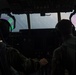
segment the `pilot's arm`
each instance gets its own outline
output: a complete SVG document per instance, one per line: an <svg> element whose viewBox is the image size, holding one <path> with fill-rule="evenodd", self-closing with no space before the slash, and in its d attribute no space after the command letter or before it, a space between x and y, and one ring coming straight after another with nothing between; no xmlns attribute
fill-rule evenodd
<svg viewBox="0 0 76 75"><path fill-rule="evenodd" d="M48 62L45 58L44 58L40 60L27 58L24 56L17 50L11 47L9 48L7 48L7 52L8 60L11 66L13 67L18 71L26 73L31 73L36 71L42 66L46 65Z"/></svg>

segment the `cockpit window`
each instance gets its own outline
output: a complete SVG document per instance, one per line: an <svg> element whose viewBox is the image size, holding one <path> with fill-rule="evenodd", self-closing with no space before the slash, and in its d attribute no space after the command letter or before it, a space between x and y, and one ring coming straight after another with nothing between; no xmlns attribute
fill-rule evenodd
<svg viewBox="0 0 76 75"><path fill-rule="evenodd" d="M30 14L30 21L31 29L44 29L51 28L55 28L55 26L58 21L57 20L57 13L45 13L45 16L40 16L40 14ZM28 29L27 15L26 14L22 14L16 15L18 14L12 14L16 19L16 28L11 31L15 32L19 32L20 29ZM5 14L3 14L2 13L1 18L3 18L7 20L11 20L11 18ZM13 25L13 19L11 24Z"/></svg>
<svg viewBox="0 0 76 75"><path fill-rule="evenodd" d="M45 16L41 16L40 14L30 14L31 27L31 29L44 29L51 28L55 28L55 26L58 21L57 17L57 13L45 13Z"/></svg>
<svg viewBox="0 0 76 75"><path fill-rule="evenodd" d="M73 12L65 12L67 13L63 12L61 14L61 19L68 19L69 21L70 14Z"/></svg>
<svg viewBox="0 0 76 75"><path fill-rule="evenodd" d="M34 14L30 14L30 28L33 29L44 29L55 28L56 23L57 25L58 19L57 13L45 13L45 16L41 16L40 13L32 13ZM12 30L12 32L19 32L20 28L21 30L24 29L28 29L28 25L27 16L26 14L11 14L15 17L16 21L16 25L15 29ZM3 14L2 13L1 18L8 20L12 27L13 29L13 26L14 22L12 18L5 14ZM61 19L69 19L70 13L71 15L71 12L63 13L61 11Z"/></svg>
<svg viewBox="0 0 76 75"><path fill-rule="evenodd" d="M15 29L12 30L12 32L19 32L20 29L28 29L27 17L26 14L20 14L22 15L18 14L20 15L15 14L11 14L15 17L16 21L16 25ZM12 27L14 23L13 19L6 14L2 14L1 17L2 18L8 20L10 23Z"/></svg>

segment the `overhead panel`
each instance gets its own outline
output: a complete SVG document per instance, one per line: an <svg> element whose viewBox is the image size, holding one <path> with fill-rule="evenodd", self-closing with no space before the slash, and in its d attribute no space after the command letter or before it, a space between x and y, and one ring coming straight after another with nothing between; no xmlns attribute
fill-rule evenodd
<svg viewBox="0 0 76 75"><path fill-rule="evenodd" d="M36 13L49 12L60 12L58 11L64 12L68 12L73 10L75 3L75 1L73 0L7 0L10 6L11 11L13 11L15 13Z"/></svg>

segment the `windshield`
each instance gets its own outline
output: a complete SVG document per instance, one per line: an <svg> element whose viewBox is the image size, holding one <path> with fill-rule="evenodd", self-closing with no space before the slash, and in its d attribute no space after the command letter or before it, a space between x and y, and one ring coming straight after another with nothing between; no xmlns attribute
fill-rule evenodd
<svg viewBox="0 0 76 75"><path fill-rule="evenodd" d="M30 26L31 24L30 28L33 29L44 29L55 28L56 23L58 22L57 13L45 13L45 16L41 16L38 12L37 14L30 14ZM18 32L22 29L28 29L28 25L27 16L26 14L22 14L16 15L18 14L11 14L15 17L16 21L16 25L15 30L14 28L12 32ZM6 15L7 14L3 14L2 13L1 18L8 20L10 23L12 27L14 23L12 18ZM65 13L61 13L61 19L69 19L70 13L72 12L69 12Z"/></svg>

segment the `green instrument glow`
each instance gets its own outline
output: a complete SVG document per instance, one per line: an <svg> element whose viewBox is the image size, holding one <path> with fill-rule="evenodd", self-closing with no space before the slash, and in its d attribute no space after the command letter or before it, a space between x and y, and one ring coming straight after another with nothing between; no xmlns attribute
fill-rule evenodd
<svg viewBox="0 0 76 75"><path fill-rule="evenodd" d="M11 24L11 28L10 26L9 30L13 30L14 29L14 25L11 23L13 23L13 19L11 17L9 20L8 18L8 22Z"/></svg>

